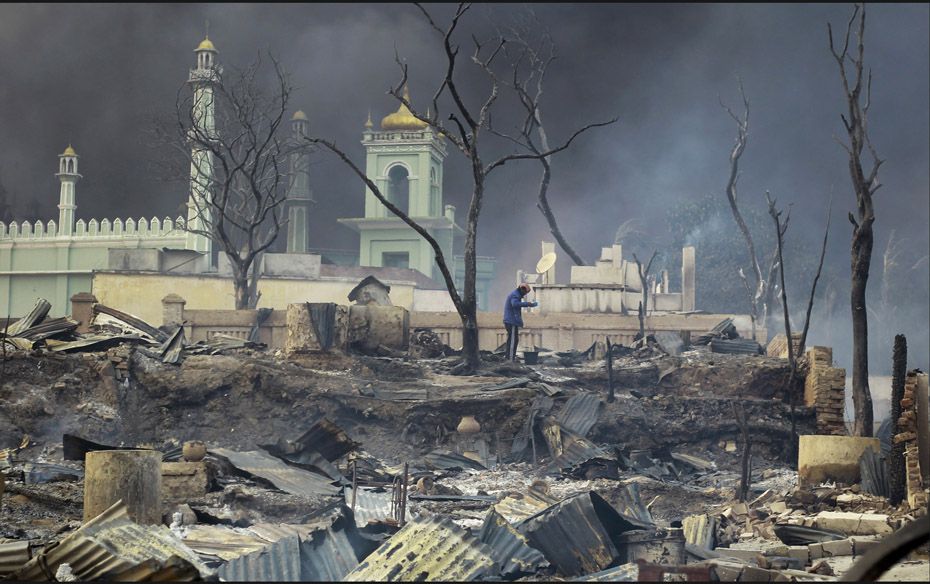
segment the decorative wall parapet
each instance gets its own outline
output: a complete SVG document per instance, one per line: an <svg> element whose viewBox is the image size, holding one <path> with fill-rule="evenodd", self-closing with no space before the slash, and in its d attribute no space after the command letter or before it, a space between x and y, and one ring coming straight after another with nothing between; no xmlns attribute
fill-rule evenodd
<svg viewBox="0 0 930 584"><path fill-rule="evenodd" d="M87 221L80 219L75 222L75 231L70 235L59 233L55 220L49 220L46 225L39 219L34 224L27 220L22 222L12 221L8 224L0 221L0 240L65 239L114 238L139 238L180 237L184 231L185 221L183 217L179 216L173 220L168 216L161 220L154 216L150 221L143 217L136 220L132 218L122 219L91 219Z"/></svg>

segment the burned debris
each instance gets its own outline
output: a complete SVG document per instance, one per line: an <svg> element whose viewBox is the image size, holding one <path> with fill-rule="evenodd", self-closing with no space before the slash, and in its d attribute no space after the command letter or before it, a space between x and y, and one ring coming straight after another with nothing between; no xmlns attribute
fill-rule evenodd
<svg viewBox="0 0 930 584"><path fill-rule="evenodd" d="M478 376L451 376L450 350L430 329L415 329L385 355L351 343L352 318L334 305L302 305L297 312L311 334L292 337L290 353L222 334L191 344L182 326L163 331L120 311L101 306L84 333L60 319L47 320L48 303L39 302L22 325L7 327L10 352L4 362L0 471L3 476L0 576L20 580L78 579L259 581L484 580L547 579L593 581L677 578L729 580L837 580L888 537L926 516L927 484L920 458L927 375L913 371L904 381L897 423L889 439L903 446L906 492L899 504L890 502L886 457L877 440L841 436L834 416L843 370L833 368L828 348L812 347L801 361L796 428L801 437L798 465L786 459L783 446L791 437L783 338L763 351L726 320L701 335L648 334L629 345L596 341L583 351L552 351L539 347L535 366L501 362L490 352ZM905 576L928 566L924 550L894 569ZM380 326L373 318L354 326Z"/></svg>

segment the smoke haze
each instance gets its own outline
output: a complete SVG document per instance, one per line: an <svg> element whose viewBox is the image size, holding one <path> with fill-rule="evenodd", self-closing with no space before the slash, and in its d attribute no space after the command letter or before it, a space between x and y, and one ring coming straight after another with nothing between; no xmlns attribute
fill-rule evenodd
<svg viewBox="0 0 930 584"><path fill-rule="evenodd" d="M789 237L817 256L829 194L834 193L833 224L826 264L836 300L832 311L820 303L812 328L812 343L834 343L838 364L849 368L849 225L845 215L856 208L845 153L834 137L846 137L839 117L846 107L839 74L827 45L827 21L841 36L853 8L846 4L784 5L679 5L539 4L531 8L551 30L559 56L549 73L542 109L551 143L558 143L583 124L619 116L618 124L589 132L554 160L550 199L564 233L586 260L593 261L623 221L635 217L648 237L664 238L666 211L677 202L710 193L722 196L736 127L717 102L740 105L736 77L740 74L751 102L750 141L741 162L741 204L763 208L765 189L793 211ZM82 181L77 187L78 217L176 216L185 200L184 184L167 184L151 175L145 125L152 113L170 111L194 61L193 48L202 40L206 20L223 66L246 65L265 49L280 58L296 88L291 105L308 113L313 134L333 139L358 161L363 160L360 131L370 109L375 123L398 106L385 91L400 78L394 50L409 64L412 100L423 109L442 75L444 60L437 35L410 4L0 4L0 181L14 197L14 211L23 214L36 202L43 217L55 216L58 199L57 156L70 141L81 156ZM889 369L893 333L908 334L911 365L928 369L928 262L918 263L930 247L930 38L928 5L868 5L864 55L873 75L870 133L883 164L876 201L875 246L870 294L879 295L882 255L892 228L903 243L897 286L909 288L908 303L894 307L902 330L874 330L874 373ZM489 183L479 231L479 254L499 258L492 307L513 284L516 269L532 269L540 254L539 241L552 238L535 202L539 165L522 161L495 172ZM335 219L363 214L363 186L340 162L321 154L313 169L312 184L317 202L310 241L313 247L350 248L357 246L356 236ZM507 22L522 5L476 5L462 22L460 68L473 104L487 88L470 64L470 31L487 36L490 21ZM470 177L461 157L452 151L446 162L445 202L457 205L460 223L468 203ZM809 280L792 282L794 311L801 318ZM557 278L567 281L570 260L560 252ZM455 6L439 5L428 7L443 23ZM736 229L731 219L698 230Z"/></svg>

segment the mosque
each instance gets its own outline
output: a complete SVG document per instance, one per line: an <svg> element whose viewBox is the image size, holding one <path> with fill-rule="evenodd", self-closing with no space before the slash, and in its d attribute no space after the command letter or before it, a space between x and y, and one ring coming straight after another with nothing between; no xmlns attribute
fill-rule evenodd
<svg viewBox="0 0 930 584"><path fill-rule="evenodd" d="M52 317L68 314L72 295L91 292L99 301L145 317L149 306L168 294L181 292L191 308L226 309L234 307L228 260L210 238L191 232L204 223L202 202L211 194L194 173L212 169L210 153L194 150L186 217L76 219L80 156L71 144L58 156L59 202L58 219L0 223L0 313L16 316L27 313L40 296L52 302ZM338 219L341 224L359 234L359 250L310 249L310 222L315 202L305 153L293 153L289 162L291 173L286 197L287 228L283 253L265 253L261 267L259 307L284 308L288 302L346 302L345 295L363 278L371 274L397 290L395 303L416 311L454 311L428 242L389 211L365 188L363 217ZM439 242L460 289L464 280L464 261L461 250L464 231L455 221L455 207L443 203L443 164L447 151L443 137L417 118L402 104L375 128L370 114L362 132L366 172L393 204L405 210ZM188 81L194 94L194 119L212 132L214 120L213 100L209 98L219 80L218 50L207 37L195 49L195 68L190 70ZM495 258L478 258L477 291L479 310L488 310L488 291L495 272ZM309 134L309 119L303 111L296 111L290 120L293 140Z"/></svg>

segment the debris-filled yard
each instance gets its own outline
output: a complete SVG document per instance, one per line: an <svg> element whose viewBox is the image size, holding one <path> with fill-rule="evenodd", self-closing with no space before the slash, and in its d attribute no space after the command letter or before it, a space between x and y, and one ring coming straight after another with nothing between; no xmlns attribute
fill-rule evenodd
<svg viewBox="0 0 930 584"><path fill-rule="evenodd" d="M217 337L208 343L186 344L181 327L171 335L104 306L95 331L79 334L69 319L45 319L41 311L5 334L0 397L0 470L4 479L0 528L0 576L18 580L219 580L223 581L592 580L716 579L724 581L837 580L861 560L892 557L910 530L926 528L926 489L918 482L899 505L891 505L883 455L892 442L915 443L917 431L889 438L878 453L867 447L854 461L855 480L810 479L821 466L808 455L803 475L789 459L793 433L823 444L838 437L820 433L816 408L785 396L788 362L751 341L726 337L726 324L682 347L661 334L629 347L595 345L584 352L541 351L537 365L510 364L498 353L483 354L484 369L471 377L451 374L458 358L425 330L413 333L408 351L320 352L290 356L241 339ZM925 541L895 556L886 579L924 580L930 568Z"/></svg>

